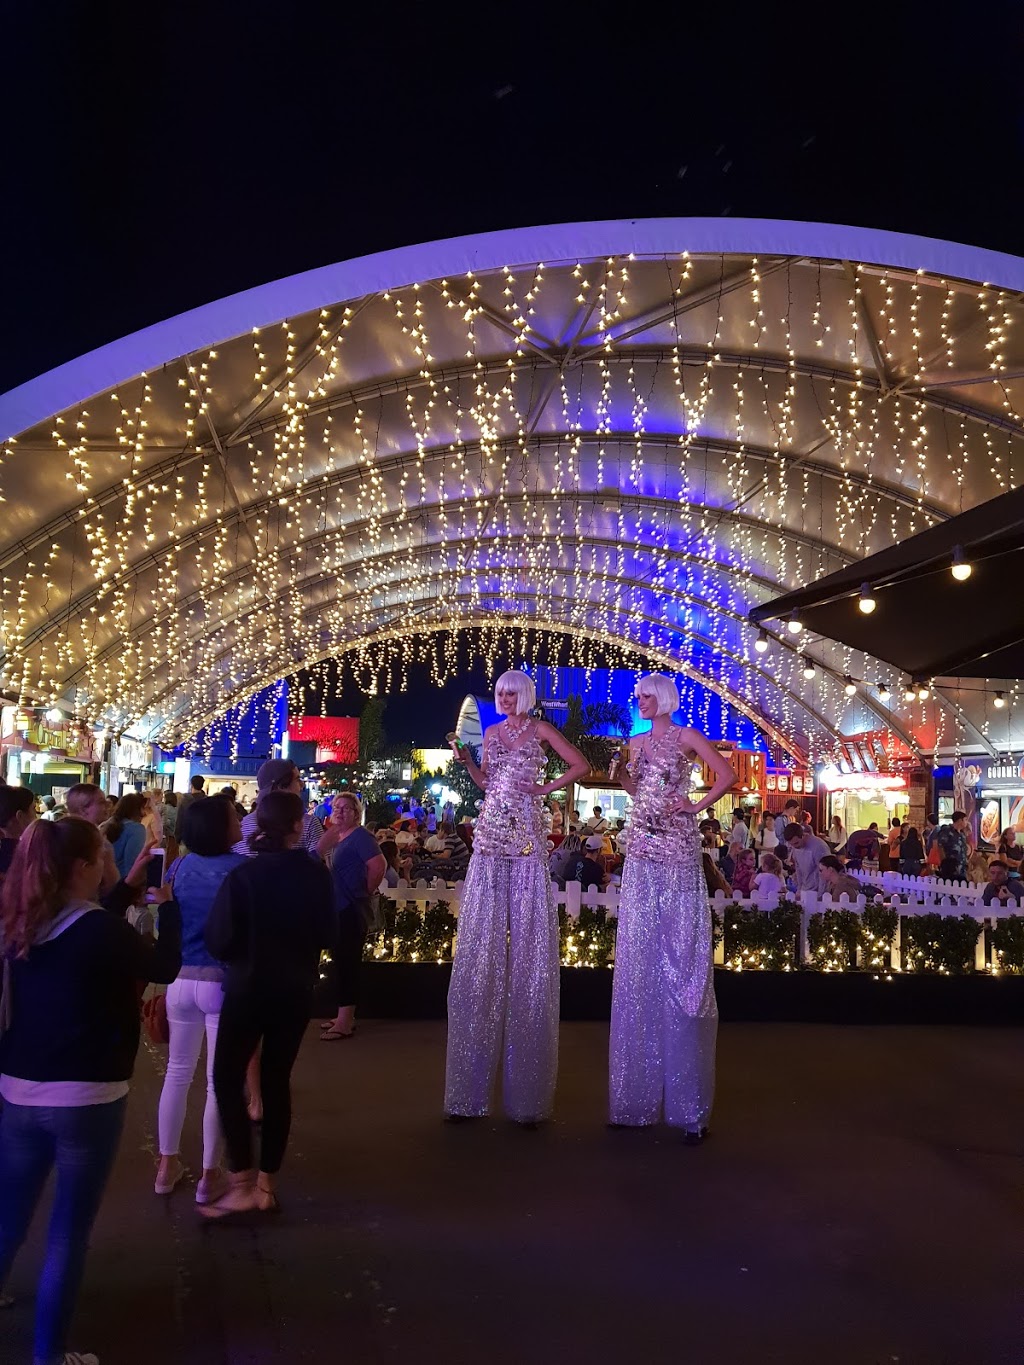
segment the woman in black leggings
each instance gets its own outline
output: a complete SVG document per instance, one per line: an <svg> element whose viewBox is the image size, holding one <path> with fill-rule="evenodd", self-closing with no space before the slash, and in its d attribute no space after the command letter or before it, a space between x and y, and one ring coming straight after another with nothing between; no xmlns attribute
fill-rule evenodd
<svg viewBox="0 0 1024 1365"><path fill-rule="evenodd" d="M255 1209L276 1210L276 1178L286 1149L291 1119L290 1076L310 1014L321 949L335 944L337 926L331 879L327 869L301 846L304 813L302 799L289 791L271 791L260 797L252 846L258 856L231 871L222 883L206 923L205 938L210 954L227 965L214 1065L214 1086L224 1131L230 1172L230 1186L221 1199L201 1207L203 1215L214 1218ZM263 1120L259 1171L254 1167L252 1133L244 1090L246 1065L261 1041Z"/></svg>

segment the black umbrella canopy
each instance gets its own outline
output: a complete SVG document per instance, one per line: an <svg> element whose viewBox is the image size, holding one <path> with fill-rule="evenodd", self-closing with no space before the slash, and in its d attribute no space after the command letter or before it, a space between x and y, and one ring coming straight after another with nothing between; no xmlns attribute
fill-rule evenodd
<svg viewBox="0 0 1024 1365"><path fill-rule="evenodd" d="M782 595L749 612L754 624L797 616L807 630L869 653L898 667L912 678L948 677L1017 679L1024 676L1024 611L1018 586L1024 583L1024 487L1020 487L938 524L902 542L816 581L812 586ZM960 581L951 573L956 558L971 567L970 576ZM862 590L877 603L870 614L858 609Z"/></svg>

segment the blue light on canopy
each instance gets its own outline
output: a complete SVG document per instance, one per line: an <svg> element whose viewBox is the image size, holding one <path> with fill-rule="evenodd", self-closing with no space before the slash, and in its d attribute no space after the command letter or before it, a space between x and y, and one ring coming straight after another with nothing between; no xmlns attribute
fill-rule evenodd
<svg viewBox="0 0 1024 1365"><path fill-rule="evenodd" d="M630 719L630 736L648 729L647 723L640 718L634 688L641 674L625 670L569 668L550 668L541 666L534 669L524 668L533 678L537 688L538 700L542 705L547 701L565 702L570 695L579 695L585 704L605 702L624 707ZM749 718L739 713L711 689L682 675L675 675L680 690L681 706L673 718L677 723L695 727L713 741L727 740L747 750L764 751L768 748L766 739ZM595 728L598 734L614 735L618 733L613 726L605 724ZM564 707L550 709L556 724L564 718Z"/></svg>
<svg viewBox="0 0 1024 1365"><path fill-rule="evenodd" d="M172 750L177 757L203 757L221 760L217 771L232 771L231 765L239 761L245 766L251 766L251 761L272 756L274 747L280 745L288 723L288 691L285 679L257 693L240 706L233 708L220 718L198 732L194 738Z"/></svg>

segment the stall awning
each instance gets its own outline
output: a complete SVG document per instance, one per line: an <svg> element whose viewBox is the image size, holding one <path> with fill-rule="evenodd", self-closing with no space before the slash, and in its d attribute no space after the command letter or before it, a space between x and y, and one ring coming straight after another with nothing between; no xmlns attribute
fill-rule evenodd
<svg viewBox="0 0 1024 1365"><path fill-rule="evenodd" d="M1024 614L1018 602L1018 585L1024 581L1024 490L1023 486L940 523L904 541L818 580L811 586L782 595L752 610L749 618L757 624L798 615L806 630L871 654L902 669L910 678L958 677L1007 679L1024 677ZM958 549L972 570L968 579L958 582L950 572ZM863 583L876 603L874 611L866 615L857 606Z"/></svg>

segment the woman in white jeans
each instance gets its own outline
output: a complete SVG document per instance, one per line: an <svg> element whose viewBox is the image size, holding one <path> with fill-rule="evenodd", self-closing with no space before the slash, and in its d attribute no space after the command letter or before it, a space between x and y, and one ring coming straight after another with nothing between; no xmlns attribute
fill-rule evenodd
<svg viewBox="0 0 1024 1365"><path fill-rule="evenodd" d="M222 1168L223 1136L213 1086L213 1065L223 993L223 968L206 950L203 934L207 917L224 877L247 859L229 850L242 837L233 801L218 796L192 803L185 813L183 839L189 851L173 864L167 875L182 913L182 967L177 979L168 986L166 1003L170 1037L168 1062L158 1113L160 1161L154 1188L157 1194L169 1196L186 1173L179 1153L188 1095L205 1038L207 1046L207 1093L203 1124L203 1174L197 1188L196 1203L203 1204L215 1201L227 1186Z"/></svg>

